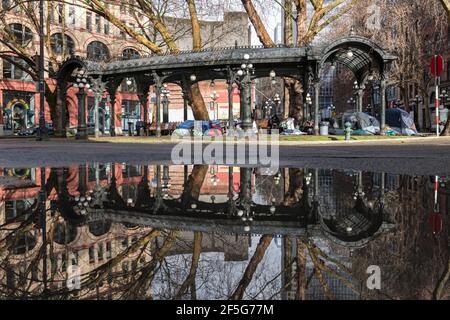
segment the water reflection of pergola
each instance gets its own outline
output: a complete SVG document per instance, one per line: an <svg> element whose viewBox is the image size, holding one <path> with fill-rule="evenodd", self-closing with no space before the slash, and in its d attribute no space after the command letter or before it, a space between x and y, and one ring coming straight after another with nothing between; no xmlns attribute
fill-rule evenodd
<svg viewBox="0 0 450 320"><path fill-rule="evenodd" d="M315 171L313 183L304 182L302 199L292 205L275 204L263 205L252 202L251 169L241 167L241 189L238 195L233 195L232 184L229 185L228 200L220 203L205 202L187 197L169 199L162 196L160 183L152 196L149 187L148 176L144 175L138 187L138 195L135 203L130 205L119 192L113 174L106 198L91 207L88 214L83 216L76 212L76 203L67 196L67 189L61 188L58 197L58 209L70 224L88 224L92 228L98 223L102 226L111 222L122 223L126 225L147 226L158 229L193 231L212 233L219 232L225 234L269 234L282 236L303 237L323 236L340 245L350 247L362 247L379 235L393 228L383 204L382 194L380 194L380 201L377 206L370 206L363 196L357 198L349 212L340 213L338 219L330 219L323 211L318 195L318 170ZM233 172L228 172L231 180Z"/></svg>
<svg viewBox="0 0 450 320"><path fill-rule="evenodd" d="M386 86L391 65L395 58L366 38L351 36L337 40L325 48L317 47L294 48L281 46L272 48L248 47L233 47L159 56L155 55L147 57L128 60L118 60L110 62L100 62L88 61L78 57L72 57L63 63L58 73L58 102L63 114L62 128L65 128L65 89L70 83L75 82L74 71L81 70L93 85L93 91L103 93L103 89L108 93L111 105L115 104L117 89L125 78L134 78L137 84L137 93L144 110L144 122L148 122L147 115L148 93L151 85L155 88L157 110L161 110L161 92L165 83L174 83L182 88L184 100L184 116L187 120L187 108L192 102L189 92L193 83L208 80L226 80L228 84L229 114L229 123L233 125L233 85L238 85L240 92L240 112L243 129L250 129L252 125L251 84L255 78L269 77L273 70L277 77L287 77L299 80L305 89L303 95L304 102L309 88L314 87L314 96L315 132L318 133L320 80L324 65L331 63L340 63L348 67L355 75L361 90L369 79L378 78L381 82L381 125L383 130L385 124ZM78 90L78 109L79 119L78 130L82 139L87 136L85 115L86 92L83 88ZM156 112L156 132L160 135L161 127L160 112ZM111 108L111 119L115 119L114 108ZM114 134L114 120L110 124L112 134ZM359 95L360 109L362 105L362 91Z"/></svg>

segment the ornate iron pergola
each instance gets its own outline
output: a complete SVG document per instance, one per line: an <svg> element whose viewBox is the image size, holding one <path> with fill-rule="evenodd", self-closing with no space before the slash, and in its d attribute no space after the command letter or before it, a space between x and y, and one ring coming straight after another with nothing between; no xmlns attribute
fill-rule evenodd
<svg viewBox="0 0 450 320"><path fill-rule="evenodd" d="M65 90L68 84L75 81L74 71L83 70L84 76L91 79L93 92L99 92L100 88L106 88L110 101L114 106L116 92L124 78L134 78L137 84L137 93L144 108L144 122L148 122L146 108L148 100L148 92L151 85L155 87L157 111L161 109L161 91L165 83L173 83L179 85L183 91L185 120L187 116L187 109L191 101L189 94L190 88L196 82L208 80L226 80L228 84L229 116L229 124L234 124L232 103L233 85L238 85L240 91L242 128L246 130L252 128L251 109L251 84L253 79L265 77L274 72L277 77L287 77L299 80L305 89L303 95L305 101L309 87L314 86L314 96L315 132L319 132L319 102L320 82L324 66L331 63L340 63L348 67L355 74L361 91L369 78L377 77L381 82L382 109L381 116L381 130L385 127L386 83L392 63L396 58L368 39L355 36L350 36L335 41L324 47L289 47L279 46L268 48L254 46L246 47L239 46L207 50L182 52L178 54L156 55L128 60L117 59L109 62L90 61L77 57L71 57L63 63L57 75L58 85L58 102L64 113L65 108ZM79 120L78 130L80 138L86 138L85 101L87 92L81 87L78 94ZM160 135L161 125L160 112L156 112L156 131ZM114 121L111 121L111 135L115 132ZM110 119L115 119L114 108L112 108ZM358 100L362 107L362 91Z"/></svg>

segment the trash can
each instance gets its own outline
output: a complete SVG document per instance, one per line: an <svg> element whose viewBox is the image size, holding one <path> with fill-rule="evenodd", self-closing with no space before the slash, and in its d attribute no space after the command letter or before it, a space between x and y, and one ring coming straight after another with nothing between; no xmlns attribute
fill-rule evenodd
<svg viewBox="0 0 450 320"><path fill-rule="evenodd" d="M146 130L145 126L145 122L141 121L137 121L139 122L136 122L136 132L137 136L144 136L145 134L145 130Z"/></svg>
<svg viewBox="0 0 450 320"><path fill-rule="evenodd" d="M320 125L320 135L323 136L328 136L329 134L329 122L321 122Z"/></svg>

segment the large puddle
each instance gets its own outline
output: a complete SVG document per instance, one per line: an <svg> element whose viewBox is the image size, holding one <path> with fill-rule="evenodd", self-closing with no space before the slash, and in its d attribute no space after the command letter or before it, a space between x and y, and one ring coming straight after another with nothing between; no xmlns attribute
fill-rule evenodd
<svg viewBox="0 0 450 320"><path fill-rule="evenodd" d="M381 173L290 168L272 172L262 169L216 166L134 166L120 163L93 164L60 168L0 168L0 298L31 299L41 298L58 299L321 299L417 299L445 298L447 289L443 281L448 268L450 180L445 177L393 175Z"/></svg>

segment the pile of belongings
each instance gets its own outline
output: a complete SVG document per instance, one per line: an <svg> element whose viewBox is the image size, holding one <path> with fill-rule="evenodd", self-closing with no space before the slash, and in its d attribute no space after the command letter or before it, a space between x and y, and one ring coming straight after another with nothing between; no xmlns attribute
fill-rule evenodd
<svg viewBox="0 0 450 320"><path fill-rule="evenodd" d="M282 130L281 135L288 136L294 136L305 135L307 134L303 132L295 127L295 122L294 118L286 118L288 119L284 120L280 123L280 127Z"/></svg>
<svg viewBox="0 0 450 320"><path fill-rule="evenodd" d="M223 135L223 131L219 120L209 121L204 121L188 120L179 124L173 134L178 137L185 137L198 136L196 137L204 136L215 137Z"/></svg>
<svg viewBox="0 0 450 320"><path fill-rule="evenodd" d="M344 113L343 118L344 116L344 124L348 122L352 124L353 135L373 135L380 134L380 124L378 120L374 117L366 113L360 112L355 112L353 113Z"/></svg>
<svg viewBox="0 0 450 320"><path fill-rule="evenodd" d="M399 135L408 136L419 135L415 125L413 116L409 113L401 109L397 108L391 109L386 109L386 125L388 126L387 131L394 131L394 132L389 132L390 135L394 135L395 132Z"/></svg>

